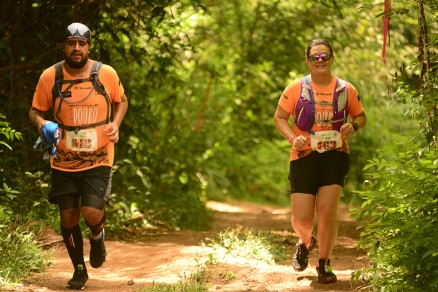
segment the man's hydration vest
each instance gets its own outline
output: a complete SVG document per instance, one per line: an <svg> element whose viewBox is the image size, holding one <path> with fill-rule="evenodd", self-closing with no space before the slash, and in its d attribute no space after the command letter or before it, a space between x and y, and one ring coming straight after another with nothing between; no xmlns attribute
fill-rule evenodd
<svg viewBox="0 0 438 292"><path fill-rule="evenodd" d="M331 123L333 130L340 131L341 126L346 122L348 114L347 82L341 79L337 78L332 102L320 101L315 101L314 98L313 93L309 79L309 75L308 75L300 79L301 85L301 90L300 97L295 108L295 119L294 123L298 126L298 128L311 134L315 134L311 129L315 122L327 123ZM328 106L333 106L333 116L331 120L321 120L315 119L315 103Z"/></svg>
<svg viewBox="0 0 438 292"><path fill-rule="evenodd" d="M59 127L64 130L77 132L82 129L99 126L105 124L109 123L111 118L112 106L111 100L106 92L104 87L99 80L98 73L103 63L97 61L93 61L92 67L90 73L90 77L72 80L64 80L63 69L63 61L54 64L55 70L55 83L52 89L53 106L54 110L54 116L57 122ZM80 126L67 126L63 125L61 120L59 116L63 102L70 104L78 104L84 101L91 95L95 89L99 94L103 95L107 104L107 112L106 119L92 124ZM66 98L65 94L69 91L72 86L79 83L88 82L92 82L93 86L89 93L83 98L76 102L69 102ZM57 109L55 109L55 101L57 98L61 98ZM69 84L66 89L62 91L63 84Z"/></svg>

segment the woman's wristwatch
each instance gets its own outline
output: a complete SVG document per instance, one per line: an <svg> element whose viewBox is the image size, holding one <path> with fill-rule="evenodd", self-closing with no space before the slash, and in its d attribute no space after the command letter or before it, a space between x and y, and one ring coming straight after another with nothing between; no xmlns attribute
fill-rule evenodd
<svg viewBox="0 0 438 292"><path fill-rule="evenodd" d="M359 129L359 125L355 122L354 121L352 122L351 123L355 132L357 132Z"/></svg>

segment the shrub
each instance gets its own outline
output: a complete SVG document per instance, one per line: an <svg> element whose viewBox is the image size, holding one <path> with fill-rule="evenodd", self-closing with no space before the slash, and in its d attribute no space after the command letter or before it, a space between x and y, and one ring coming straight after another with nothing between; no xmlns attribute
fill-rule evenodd
<svg viewBox="0 0 438 292"><path fill-rule="evenodd" d="M366 275L371 284L389 291L436 291L438 284L438 248L436 244L438 237L436 232L438 225L438 186L437 182L438 168L438 159L436 151L422 150L414 138L398 138L395 142L403 148L392 161L387 161L382 157L371 160L365 169L369 171L370 180L366 182L367 189L358 193L364 200L361 208L355 211L363 230L359 246L369 248L369 257L372 263L371 267L356 273L357 277Z"/></svg>
<svg viewBox="0 0 438 292"><path fill-rule="evenodd" d="M11 224L9 224L0 226L0 262L2 263L0 269L0 286L12 282L19 282L23 277L27 277L34 272L42 272L49 263L50 252L47 256L40 247L35 239L35 233L30 226Z"/></svg>

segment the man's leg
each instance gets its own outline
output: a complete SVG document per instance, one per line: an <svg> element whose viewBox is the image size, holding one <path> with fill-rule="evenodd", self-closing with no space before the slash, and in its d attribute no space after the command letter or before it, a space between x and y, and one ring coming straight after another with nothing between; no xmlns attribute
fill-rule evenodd
<svg viewBox="0 0 438 292"><path fill-rule="evenodd" d="M104 242L105 233L104 230L104 224L106 220L105 209L106 204L105 200L100 197L96 195L84 195L82 199L81 213L87 225L90 229L90 233L89 237L90 241L90 265L94 268L98 268L102 266L106 259L106 250Z"/></svg>
<svg viewBox="0 0 438 292"><path fill-rule="evenodd" d="M64 195L57 198L58 205L60 210L61 222L61 232L63 239L65 245L75 270L72 279L67 283L67 287L71 289L83 289L88 278L86 267L83 254L83 240L81 230L79 224L79 219L80 213L78 205L78 197L74 194L69 195Z"/></svg>

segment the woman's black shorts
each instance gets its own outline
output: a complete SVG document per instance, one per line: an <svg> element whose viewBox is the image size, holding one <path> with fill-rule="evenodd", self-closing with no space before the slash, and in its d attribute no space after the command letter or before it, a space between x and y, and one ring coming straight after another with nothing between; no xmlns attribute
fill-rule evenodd
<svg viewBox="0 0 438 292"><path fill-rule="evenodd" d="M316 195L319 188L323 186L336 185L344 186L344 182L349 170L350 159L349 154L335 150L332 150L321 153L314 151L310 154L302 158L290 162L290 169L289 178L291 190L291 193L303 193Z"/></svg>

